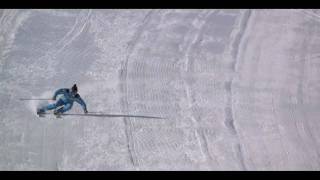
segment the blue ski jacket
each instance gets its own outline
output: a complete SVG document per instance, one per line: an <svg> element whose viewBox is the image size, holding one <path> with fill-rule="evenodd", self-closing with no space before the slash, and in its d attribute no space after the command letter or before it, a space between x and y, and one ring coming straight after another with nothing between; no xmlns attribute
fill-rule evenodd
<svg viewBox="0 0 320 180"><path fill-rule="evenodd" d="M71 89L65 88L60 88L62 89L58 89L54 94L53 99L56 100L57 96L61 94L62 94L61 98L60 99L66 104L73 104L74 100L75 101L80 104L84 111L88 110L87 109L86 104L83 99L82 99L78 93L75 93L70 90Z"/></svg>

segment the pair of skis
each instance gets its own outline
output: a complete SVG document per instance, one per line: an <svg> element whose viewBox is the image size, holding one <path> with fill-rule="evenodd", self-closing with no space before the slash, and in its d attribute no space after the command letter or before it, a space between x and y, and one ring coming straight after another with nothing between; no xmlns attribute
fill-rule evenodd
<svg viewBox="0 0 320 180"><path fill-rule="evenodd" d="M63 116L82 116L99 117L123 117L140 118L163 119L165 118L153 116L137 115L131 115L113 114L108 114L97 112L88 112L87 114L71 113L67 113L57 114L56 116L57 118L61 118ZM23 101L32 100L51 100L53 99L39 98L32 99L30 98L21 98L19 99ZM53 115L53 113L43 112L45 113L36 113L40 116L38 117L44 117L46 115Z"/></svg>

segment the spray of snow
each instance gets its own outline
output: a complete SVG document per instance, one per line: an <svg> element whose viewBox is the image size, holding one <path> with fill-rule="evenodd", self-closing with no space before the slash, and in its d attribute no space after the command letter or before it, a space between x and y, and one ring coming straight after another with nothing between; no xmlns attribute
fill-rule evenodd
<svg viewBox="0 0 320 180"><path fill-rule="evenodd" d="M42 107L50 103L52 101L48 100L39 100L41 101L35 100L30 100L28 103L28 109L33 112L36 112L37 108ZM50 99L52 96L52 91L45 91L45 92L41 94L42 95L35 97L37 96L33 96L30 98L34 99L43 98L45 99L46 98Z"/></svg>

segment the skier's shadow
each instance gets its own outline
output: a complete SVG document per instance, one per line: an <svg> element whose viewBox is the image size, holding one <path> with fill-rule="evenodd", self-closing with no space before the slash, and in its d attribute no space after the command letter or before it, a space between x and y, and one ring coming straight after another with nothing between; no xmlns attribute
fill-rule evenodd
<svg viewBox="0 0 320 180"><path fill-rule="evenodd" d="M96 113L80 114L70 113L61 114L64 116L81 116L102 117L124 117L139 118L156 119L164 119L166 118L151 116L135 115L128 115L112 114L104 114Z"/></svg>

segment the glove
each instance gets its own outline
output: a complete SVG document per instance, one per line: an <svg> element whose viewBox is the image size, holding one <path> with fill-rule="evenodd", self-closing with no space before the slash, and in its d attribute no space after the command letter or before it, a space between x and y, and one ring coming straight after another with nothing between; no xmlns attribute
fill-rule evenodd
<svg viewBox="0 0 320 180"><path fill-rule="evenodd" d="M87 109L85 109L84 112L86 115L88 113Z"/></svg>

